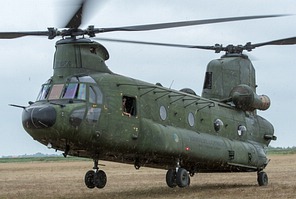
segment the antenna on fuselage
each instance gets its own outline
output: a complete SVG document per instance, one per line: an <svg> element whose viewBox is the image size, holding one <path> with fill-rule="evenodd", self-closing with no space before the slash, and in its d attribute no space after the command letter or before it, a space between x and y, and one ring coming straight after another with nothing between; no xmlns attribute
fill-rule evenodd
<svg viewBox="0 0 296 199"><path fill-rule="evenodd" d="M169 88L170 90L174 82L174 80L172 80L171 84L170 84Z"/></svg>

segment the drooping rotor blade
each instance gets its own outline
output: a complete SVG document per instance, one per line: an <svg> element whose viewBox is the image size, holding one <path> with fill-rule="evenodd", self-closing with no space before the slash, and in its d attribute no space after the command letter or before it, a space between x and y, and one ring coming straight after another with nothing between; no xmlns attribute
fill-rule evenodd
<svg viewBox="0 0 296 199"><path fill-rule="evenodd" d="M290 38L280 39L262 43L252 44L249 42L245 45L236 45L236 46L231 44L226 46L225 47L219 44L216 44L212 46L189 45L177 44L165 43L149 42L139 41L118 39L104 38L95 38L95 40L124 43L139 44L147 45L162 46L170 47L187 48L196 49L213 50L217 53L224 51L228 53L242 53L244 50L251 51L257 47L259 47L269 45L292 45L296 44L296 37L292 37Z"/></svg>
<svg viewBox="0 0 296 199"><path fill-rule="evenodd" d="M286 15L262 15L260 16L249 16L235 17L223 18L211 19L199 20L187 21L175 22L165 23L151 24L143 25L129 26L121 27L105 28L101 28L95 29L95 33L105 32L122 31L142 31L153 30L164 29L180 27L209 24L216 23L229 22L234 21L238 21L254 19L267 18L275 17L288 16Z"/></svg>
<svg viewBox="0 0 296 199"><path fill-rule="evenodd" d="M267 45L292 45L296 44L296 37L290 37L292 38L287 38L283 39L275 40L267 42L260 43L256 44L252 44L250 45L254 48Z"/></svg>
<svg viewBox="0 0 296 199"><path fill-rule="evenodd" d="M81 25L82 20L82 16L83 12L82 14L84 4L86 0L83 0L81 3L79 8L70 20L65 27L66 28L71 28L75 29L79 28L80 24Z"/></svg>

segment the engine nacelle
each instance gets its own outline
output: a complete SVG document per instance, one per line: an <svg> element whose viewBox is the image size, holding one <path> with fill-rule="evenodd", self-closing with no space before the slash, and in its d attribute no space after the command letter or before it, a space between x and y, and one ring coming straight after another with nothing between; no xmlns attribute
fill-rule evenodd
<svg viewBox="0 0 296 199"><path fill-rule="evenodd" d="M258 95L247 85L242 84L233 88L230 93L230 97L231 97L233 102L237 108L246 111L253 111L256 109L263 110L267 110L270 106L271 102L268 96L264 95Z"/></svg>

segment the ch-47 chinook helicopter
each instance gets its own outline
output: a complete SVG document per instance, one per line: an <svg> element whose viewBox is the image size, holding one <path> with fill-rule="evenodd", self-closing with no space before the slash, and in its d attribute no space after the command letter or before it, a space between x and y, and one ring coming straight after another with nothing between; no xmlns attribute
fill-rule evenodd
<svg viewBox="0 0 296 199"><path fill-rule="evenodd" d="M120 42L129 42L215 50L217 52L223 51L227 53L219 59L210 62L207 69L202 96L198 96L190 89L183 89L179 91L148 83L116 74L110 71L104 62L110 58L105 46L84 37L87 35L94 38L97 33L116 31L141 31L240 20L276 17L280 15L254 16L180 22L109 28L95 28L91 26L84 30L80 29L83 3L80 8L62 31L50 27L47 31L17 32L0 32L0 39L12 39L25 36L46 36L50 39L61 36L61 40L57 41L53 66L54 72L52 77L43 84L36 102L29 102L29 107L14 105L23 108L22 121L23 127L34 139L43 144L54 149L64 151L64 157L68 155L91 158L94 162L94 167L85 174L85 183L88 188L102 188L106 185L107 179L106 173L99 169L99 160L111 161L132 164L137 170L142 166L167 169L166 182L169 187L187 187L190 183L190 177L199 172L257 172L257 178L259 185L268 185L268 175L263 171L269 161L264 151L271 141L275 139L273 126L265 119L256 114L256 110L267 110L271 102L267 96L256 94L255 71L250 61L243 51L266 45L275 45L296 44L296 38L285 39L256 44L249 43L244 46L191 46L117 40Z"/></svg>

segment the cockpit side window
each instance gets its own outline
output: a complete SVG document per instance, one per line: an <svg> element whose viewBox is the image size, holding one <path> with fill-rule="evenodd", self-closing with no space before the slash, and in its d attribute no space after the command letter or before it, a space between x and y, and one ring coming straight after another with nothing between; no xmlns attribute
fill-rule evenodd
<svg viewBox="0 0 296 199"><path fill-rule="evenodd" d="M37 101L42 100L48 99L46 98L48 97L51 86L50 84L44 84L43 86L42 84L41 92L40 90L39 94L37 98Z"/></svg>
<svg viewBox="0 0 296 199"><path fill-rule="evenodd" d="M101 104L103 100L102 92L101 91L98 87L94 85L90 85L89 90L89 102L92 103L97 104Z"/></svg>
<svg viewBox="0 0 296 199"><path fill-rule="evenodd" d="M96 103L96 94L93 88L90 86L89 89L89 102L92 103Z"/></svg>

